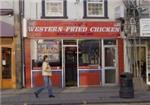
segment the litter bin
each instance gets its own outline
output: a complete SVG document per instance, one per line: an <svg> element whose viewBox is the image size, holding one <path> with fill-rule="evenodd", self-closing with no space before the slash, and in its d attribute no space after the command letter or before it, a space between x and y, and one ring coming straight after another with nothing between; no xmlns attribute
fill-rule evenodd
<svg viewBox="0 0 150 105"><path fill-rule="evenodd" d="M133 77L131 73L126 73L128 72L124 73L121 75L120 76L120 88L119 92L120 98L133 98L134 96L134 92L133 81Z"/></svg>

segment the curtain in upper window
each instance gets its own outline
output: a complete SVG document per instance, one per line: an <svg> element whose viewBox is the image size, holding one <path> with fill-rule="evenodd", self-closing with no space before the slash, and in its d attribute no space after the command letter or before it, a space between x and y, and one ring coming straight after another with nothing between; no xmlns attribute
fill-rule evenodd
<svg viewBox="0 0 150 105"><path fill-rule="evenodd" d="M42 5L43 11L42 9L43 14L42 12L43 17L53 18L57 18L58 16L58 18L62 17L60 18L66 17L66 6L67 8L66 4L66 0L44 0L42 1Z"/></svg>
<svg viewBox="0 0 150 105"><path fill-rule="evenodd" d="M97 17L95 18L103 17L107 17L107 0L84 0L84 16L85 18L89 17L93 18Z"/></svg>

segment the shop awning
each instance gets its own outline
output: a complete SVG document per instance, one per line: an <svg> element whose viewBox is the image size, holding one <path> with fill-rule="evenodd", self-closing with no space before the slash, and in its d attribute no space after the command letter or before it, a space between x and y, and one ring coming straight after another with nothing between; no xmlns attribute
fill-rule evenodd
<svg viewBox="0 0 150 105"><path fill-rule="evenodd" d="M1 21L0 22L0 37L13 37L15 34L14 26L5 22Z"/></svg>

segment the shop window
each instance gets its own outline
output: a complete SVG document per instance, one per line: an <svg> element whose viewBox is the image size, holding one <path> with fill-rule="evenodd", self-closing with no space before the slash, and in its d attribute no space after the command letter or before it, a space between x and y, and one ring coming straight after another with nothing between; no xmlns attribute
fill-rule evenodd
<svg viewBox="0 0 150 105"><path fill-rule="evenodd" d="M48 55L49 63L50 65L55 67L56 65L57 67L61 66L62 63L61 60L62 62L61 57L61 41L55 40L33 40L32 43L31 53L32 59L32 67L33 71L35 69L41 69L43 58L44 55Z"/></svg>
<svg viewBox="0 0 150 105"><path fill-rule="evenodd" d="M63 40L63 44L66 45L76 45L77 44L76 40Z"/></svg>
<svg viewBox="0 0 150 105"><path fill-rule="evenodd" d="M80 40L79 43L79 66L84 66L97 65L101 65L101 42L98 40Z"/></svg>
<svg viewBox="0 0 150 105"><path fill-rule="evenodd" d="M114 67L115 65L115 48L111 47L113 48L109 47L111 48L108 47L108 49L106 46L105 51L105 67Z"/></svg>
<svg viewBox="0 0 150 105"><path fill-rule="evenodd" d="M105 39L104 41L104 45L116 45L116 40L114 39L115 40L111 39Z"/></svg>
<svg viewBox="0 0 150 105"><path fill-rule="evenodd" d="M66 0L42 0L42 18L67 18L66 12L67 8Z"/></svg>
<svg viewBox="0 0 150 105"><path fill-rule="evenodd" d="M107 18L107 0L84 0L84 18Z"/></svg>

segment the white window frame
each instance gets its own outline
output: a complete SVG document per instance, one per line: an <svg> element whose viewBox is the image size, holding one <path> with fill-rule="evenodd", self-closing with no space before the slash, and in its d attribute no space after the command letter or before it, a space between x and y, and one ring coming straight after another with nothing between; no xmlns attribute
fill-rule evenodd
<svg viewBox="0 0 150 105"><path fill-rule="evenodd" d="M48 17L63 17L64 15L64 0L45 0L45 16ZM62 5L61 4L62 8L62 13L61 14L57 14L56 12L56 14L52 14L48 13L47 7L47 3L61 3Z"/></svg>
<svg viewBox="0 0 150 105"><path fill-rule="evenodd" d="M104 0L101 1L103 2L96 2L98 1L90 2L88 1L90 0L87 0L86 4L87 6L86 10L87 12L87 17L104 17L105 16L104 12L105 14L105 9L104 11L105 8L104 7L105 3L104 5ZM102 4L102 9L103 7L102 14L100 15L90 15L88 9L88 4L90 4L91 3L98 4Z"/></svg>

